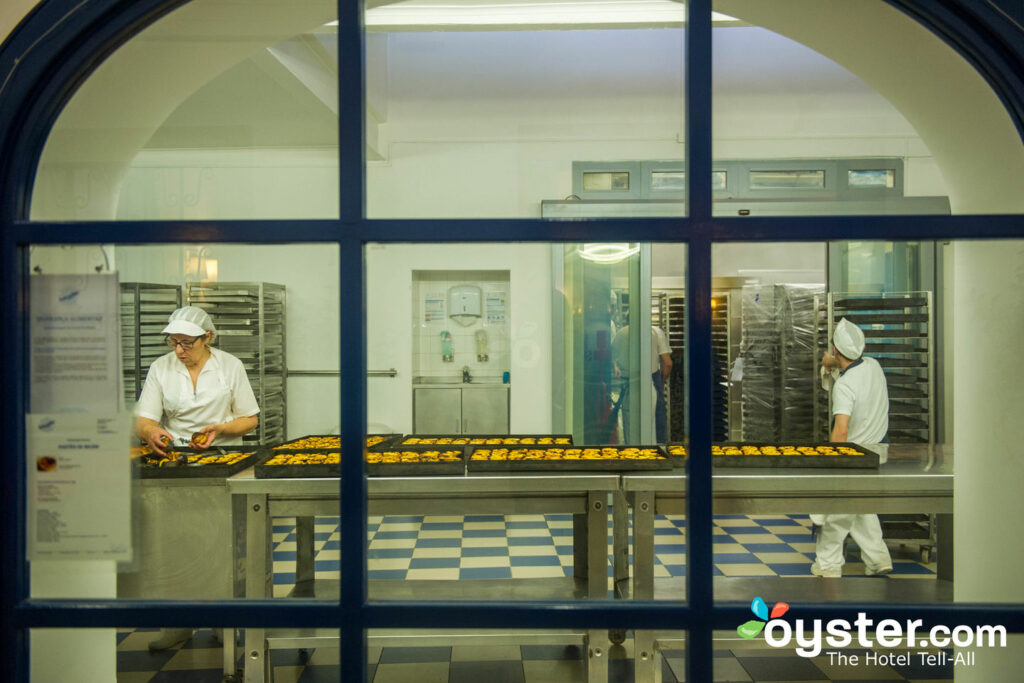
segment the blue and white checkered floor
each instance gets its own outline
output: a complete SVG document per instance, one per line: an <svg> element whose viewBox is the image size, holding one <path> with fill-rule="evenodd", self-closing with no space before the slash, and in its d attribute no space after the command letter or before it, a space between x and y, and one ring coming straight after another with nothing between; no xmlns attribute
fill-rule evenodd
<svg viewBox="0 0 1024 683"><path fill-rule="evenodd" d="M488 516L456 517L429 516L373 517L368 521L370 579L463 579L557 577L572 576L572 520L570 515ZM570 683L583 680L583 663L578 648L558 646L509 646L505 647L371 648L369 661L374 683L477 682L482 679L531 683ZM714 537L714 572L721 576L800 576L813 579L808 570L815 554L809 519L805 515L715 516ZM200 631L182 647L150 654L145 645L155 634L139 630L118 633L118 683L186 683L222 680L221 650L207 630ZM748 681L832 681L846 677L825 659L802 659L785 652L758 650L716 651L715 680ZM284 650L272 654L276 682L338 681L337 650L321 648L311 653ZM685 576L685 519L659 516L655 522L655 577ZM274 519L274 596L286 596L294 583L295 561L294 520ZM317 518L315 528L315 567L318 578L338 578L340 565L338 518ZM913 667L872 667L857 671L861 679L936 680L952 678L952 666L919 671ZM895 557L893 579L934 579L936 566ZM632 681L630 640L609 662L612 681ZM668 683L683 679L683 652L665 652L663 680ZM843 570L851 577L863 577L863 565L850 561Z"/></svg>
<svg viewBox="0 0 1024 683"><path fill-rule="evenodd" d="M370 579L450 579L543 578L572 576L572 520L570 515L541 515L519 516L486 515L461 517L421 516L370 517L369 524L368 574ZM714 518L714 574L720 576L810 576L810 566L814 559L814 544L807 515L719 515ZM685 522L684 518L659 516L655 520L655 578L685 576ZM295 540L293 519L276 519L273 530L275 573L275 596L285 596L294 582ZM338 578L340 557L337 518L317 518L315 533L315 569L319 578ZM896 559L893 574L896 578L935 576L935 565ZM852 576L863 576L863 565L849 561L843 571Z"/></svg>

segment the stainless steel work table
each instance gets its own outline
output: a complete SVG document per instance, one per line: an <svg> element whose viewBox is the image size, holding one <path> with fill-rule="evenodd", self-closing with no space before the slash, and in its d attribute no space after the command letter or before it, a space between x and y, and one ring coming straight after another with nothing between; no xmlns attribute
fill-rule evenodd
<svg viewBox="0 0 1024 683"><path fill-rule="evenodd" d="M889 513L928 513L937 515L937 578L917 600L951 599L953 482L952 452L941 447L890 445L888 460L877 469L743 468L719 467L712 472L714 514ZM622 477L622 489L633 510L633 559L632 596L636 599L654 599L659 592L663 598L685 600L685 583L666 583L667 591L656 590L654 575L654 515L686 515L686 475L677 469L671 473L628 475ZM763 584L773 586L774 592L811 601L845 600L861 602L894 600L915 601L913 582L884 580L843 582L795 577L740 578L720 577L714 582L717 600L749 600ZM660 665L657 657L636 658L636 681L656 681ZM635 652L656 652L653 632L635 632Z"/></svg>
<svg viewBox="0 0 1024 683"><path fill-rule="evenodd" d="M607 597L607 572L608 494L619 491L619 474L515 475L491 475L367 478L369 514L377 515L417 514L440 515L499 514L573 514L585 520L585 537L577 524L574 542L577 560L584 560L585 568L573 578L555 579L427 581L370 581L369 594L373 600L544 599L603 598ZM252 467L227 480L228 489L233 498L244 498L244 517L239 512L234 521L236 532L244 526L246 542L244 561L246 597L266 598L272 596L271 523L272 517L296 517L297 529L296 596L337 597L340 588L337 581L316 581L313 575L313 517L338 515L339 480L335 478L297 479L257 479ZM325 645L335 633L308 633L299 641L296 634L278 634L248 627L245 634L245 683L266 681L269 667L268 647L297 647L297 642ZM607 632L590 631L577 637L590 655L586 660L589 682L607 680Z"/></svg>

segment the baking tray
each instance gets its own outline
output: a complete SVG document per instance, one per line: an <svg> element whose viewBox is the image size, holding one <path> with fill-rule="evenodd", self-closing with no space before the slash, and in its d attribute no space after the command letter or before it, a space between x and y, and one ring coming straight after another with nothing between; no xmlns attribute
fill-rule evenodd
<svg viewBox="0 0 1024 683"><path fill-rule="evenodd" d="M195 464L170 466L166 465L161 467L142 456L133 457L133 467L137 469L139 478L148 479L211 478L225 478L233 475L250 466L255 460L257 456L257 449L243 446L219 447L215 446L205 450L196 450L184 448L174 448L167 452L184 453L189 456L204 456L231 453L250 453L247 457L231 465L223 464L207 464L203 465Z"/></svg>
<svg viewBox="0 0 1024 683"><path fill-rule="evenodd" d="M660 458L653 460L636 460L620 459L598 460L521 460L487 461L473 460L473 454L479 450L493 448L493 446L471 447L468 454L467 468L470 473L485 472L500 472L509 473L530 471L535 472L539 471L552 473L569 472L620 471L649 470L672 470L673 463L662 446L654 445L641 445L635 446L615 445L613 446L575 446L581 450L592 448L602 449L611 448L622 450L629 448L654 449L658 451ZM532 450L538 447L524 446L497 446L512 451Z"/></svg>
<svg viewBox="0 0 1024 683"><path fill-rule="evenodd" d="M290 452L319 452L325 450L340 450L340 435L336 434L320 434L318 435L307 435L272 446L270 450L286 450ZM366 447L371 450L377 450L387 446L403 436L400 434L367 434ZM332 440L330 444L319 448L298 448L293 445L303 440L311 438L328 439ZM377 441L371 445L370 440ZM381 436L380 440L376 439Z"/></svg>
<svg viewBox="0 0 1024 683"><path fill-rule="evenodd" d="M927 297L920 297L863 298L850 298L835 300L834 309L853 310L889 310L902 309L910 307L922 307L927 305Z"/></svg>
<svg viewBox="0 0 1024 683"><path fill-rule="evenodd" d="M279 455L341 454L338 450L325 449L285 450L264 449L254 469L256 478L340 478L340 463L327 463L271 465L265 464L272 458ZM450 447L443 450L458 451L460 459L456 462L422 463L366 463L366 475L375 477L398 476L462 476L465 472L465 447ZM423 452L437 449L428 446L419 448L406 446L402 451ZM388 452L384 451L373 451L373 456Z"/></svg>
<svg viewBox="0 0 1024 683"><path fill-rule="evenodd" d="M727 442L713 444L721 447L736 446L793 446L797 447L812 446L843 446L854 449L863 454L858 456L838 455L834 456L818 455L805 456L771 455L712 455L713 467L775 468L824 468L847 469L851 468L868 469L879 467L879 457L877 453L860 445L845 442L841 443L804 441L752 442Z"/></svg>
<svg viewBox="0 0 1024 683"><path fill-rule="evenodd" d="M408 445L420 445L423 439L450 439L449 443L456 445L480 446L487 445L539 445L535 444L523 444L521 439L545 439L568 440L558 444L550 445L573 445L572 434L526 434L492 435L440 434L435 435L419 434L410 434L402 437L396 444L404 447ZM412 439L416 439L418 443L414 444L407 443Z"/></svg>

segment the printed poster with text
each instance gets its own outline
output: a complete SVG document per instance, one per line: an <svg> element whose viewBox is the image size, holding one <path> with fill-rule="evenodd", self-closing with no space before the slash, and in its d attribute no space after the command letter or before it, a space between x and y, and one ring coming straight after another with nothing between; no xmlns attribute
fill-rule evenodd
<svg viewBox="0 0 1024 683"><path fill-rule="evenodd" d="M91 413L30 414L26 417L28 501L28 560L131 560L130 468L126 453L130 437L130 421L127 415L114 412L109 414Z"/></svg>

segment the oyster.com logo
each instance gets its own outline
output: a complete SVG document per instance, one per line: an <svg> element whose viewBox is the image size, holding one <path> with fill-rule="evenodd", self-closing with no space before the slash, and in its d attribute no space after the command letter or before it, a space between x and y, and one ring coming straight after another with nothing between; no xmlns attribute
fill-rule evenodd
<svg viewBox="0 0 1024 683"><path fill-rule="evenodd" d="M752 639L759 635L769 620L774 619L783 615L788 611L789 605L784 602L777 602L769 613L767 605L761 597L756 597L751 604L751 610L758 619L748 621L736 628L737 632L740 636L746 639Z"/></svg>

